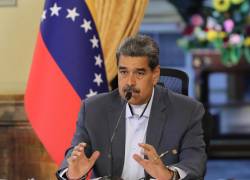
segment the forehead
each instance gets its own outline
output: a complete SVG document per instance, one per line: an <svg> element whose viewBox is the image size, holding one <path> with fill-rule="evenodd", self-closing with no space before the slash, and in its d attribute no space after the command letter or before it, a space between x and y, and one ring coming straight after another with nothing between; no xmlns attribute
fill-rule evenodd
<svg viewBox="0 0 250 180"><path fill-rule="evenodd" d="M137 57L127 56L121 55L119 59L118 67L121 68L121 67L130 68L142 68L146 69L149 68L148 60L146 56Z"/></svg>

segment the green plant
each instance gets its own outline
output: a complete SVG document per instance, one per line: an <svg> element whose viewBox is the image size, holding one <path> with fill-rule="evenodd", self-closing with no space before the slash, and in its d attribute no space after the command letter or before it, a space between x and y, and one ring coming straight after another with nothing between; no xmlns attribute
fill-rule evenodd
<svg viewBox="0 0 250 180"><path fill-rule="evenodd" d="M237 64L243 55L250 64L250 0L212 0L210 4L204 4L202 8L202 14L195 14L191 17L189 22L184 30L183 35L178 41L179 46L187 50L208 48L213 49L220 50L222 63L226 65L233 65Z"/></svg>

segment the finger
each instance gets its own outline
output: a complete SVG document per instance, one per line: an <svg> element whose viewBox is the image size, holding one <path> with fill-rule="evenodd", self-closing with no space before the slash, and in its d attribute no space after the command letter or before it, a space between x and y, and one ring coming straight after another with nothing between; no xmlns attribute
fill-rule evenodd
<svg viewBox="0 0 250 180"><path fill-rule="evenodd" d="M87 147L87 143L83 142L82 142L77 145L84 148Z"/></svg>
<svg viewBox="0 0 250 180"><path fill-rule="evenodd" d="M87 159L87 158L84 152L84 148L88 145L86 143L82 142L80 143L74 147L73 152L72 150L71 156L67 159L68 163L72 163L78 159L83 158Z"/></svg>
<svg viewBox="0 0 250 180"><path fill-rule="evenodd" d="M145 144L141 143L137 144L140 145L138 146L142 148L141 149L140 154L143 155L147 155L146 152L148 152L150 150Z"/></svg>
<svg viewBox="0 0 250 180"><path fill-rule="evenodd" d="M77 158L77 156L70 156L67 160L68 164L71 164L75 162Z"/></svg>
<svg viewBox="0 0 250 180"><path fill-rule="evenodd" d="M95 151L91 156L89 159L89 162L91 166L92 167L97 159L99 158L100 154L100 152L99 151Z"/></svg>
<svg viewBox="0 0 250 180"><path fill-rule="evenodd" d="M76 150L74 150L71 154L70 158L72 159L70 160L74 160L72 161L79 159L84 158L83 153Z"/></svg>
<svg viewBox="0 0 250 180"><path fill-rule="evenodd" d="M71 156L76 156L77 157L82 155L82 152L80 151L74 150L73 152L72 150Z"/></svg>
<svg viewBox="0 0 250 180"><path fill-rule="evenodd" d="M79 155L84 153L84 149L81 147L75 147L72 152L71 154L79 154Z"/></svg>
<svg viewBox="0 0 250 180"><path fill-rule="evenodd" d="M78 145L74 147L74 150L80 151L84 151L84 150L87 146L87 144L85 143L79 143Z"/></svg>
<svg viewBox="0 0 250 180"><path fill-rule="evenodd" d="M139 143L139 146L143 148L143 149L147 151L151 151L156 152L155 148L153 148L155 147L149 144Z"/></svg>
<svg viewBox="0 0 250 180"><path fill-rule="evenodd" d="M78 156L76 157L80 156L79 157L81 156L86 159L88 158L86 157L84 149L86 148L87 144L83 142L81 143L80 143L76 146L75 146L73 151L71 155L72 156L73 155L74 156Z"/></svg>
<svg viewBox="0 0 250 180"><path fill-rule="evenodd" d="M152 145L140 143L139 145L142 149L143 148L144 151L143 152L146 156L147 154L148 159L151 160L157 159L157 157L159 157L155 149Z"/></svg>
<svg viewBox="0 0 250 180"><path fill-rule="evenodd" d="M144 167L145 170L146 165L148 162L148 160L144 159L139 155L138 154L134 154L133 156L134 160L136 160L140 165Z"/></svg>
<svg viewBox="0 0 250 180"><path fill-rule="evenodd" d="M74 148L74 149L71 154L71 156L75 156L78 157L83 156L84 152L84 151L78 148Z"/></svg>

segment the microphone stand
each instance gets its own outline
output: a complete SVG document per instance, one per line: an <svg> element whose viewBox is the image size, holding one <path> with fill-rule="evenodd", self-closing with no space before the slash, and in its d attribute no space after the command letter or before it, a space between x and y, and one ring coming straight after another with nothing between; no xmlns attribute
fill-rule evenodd
<svg viewBox="0 0 250 180"><path fill-rule="evenodd" d="M114 130L110 139L110 143L108 156L110 160L110 173L109 173L110 175L102 177L100 180L124 180L120 177L113 176L113 156L112 147L113 141L115 137L117 130L121 120L121 118L126 106L126 103L131 99L132 95L132 90L129 86L125 95L125 99L126 99L123 105L122 110L118 119L115 127Z"/></svg>

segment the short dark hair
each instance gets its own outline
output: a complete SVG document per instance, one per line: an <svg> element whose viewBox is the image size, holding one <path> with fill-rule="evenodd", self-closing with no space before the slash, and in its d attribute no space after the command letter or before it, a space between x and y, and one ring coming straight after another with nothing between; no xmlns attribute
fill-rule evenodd
<svg viewBox="0 0 250 180"><path fill-rule="evenodd" d="M147 57L148 61L148 64L151 70L152 70L157 66L159 65L159 48L157 44L151 37L144 35L143 35L137 34L139 35L132 36L127 38L121 43L116 52L117 63L119 63L119 59L121 55L135 57L139 57L143 56Z"/></svg>

